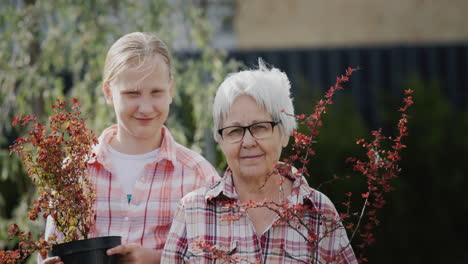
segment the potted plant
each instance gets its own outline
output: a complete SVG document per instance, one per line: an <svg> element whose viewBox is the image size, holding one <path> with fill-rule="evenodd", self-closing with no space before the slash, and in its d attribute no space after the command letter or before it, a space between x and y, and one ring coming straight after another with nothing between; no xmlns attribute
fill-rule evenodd
<svg viewBox="0 0 468 264"><path fill-rule="evenodd" d="M35 221L41 213L44 218L50 217L53 221L58 234L46 239L42 238L37 241L32 241L30 233L21 232L15 223L8 231L11 237L20 238L19 249L11 251L0 251L0 263L21 263L35 251L39 251L42 257L46 257L47 251L51 249L52 256L60 256L63 263L116 263L116 256L106 256L105 251L120 244L121 237L102 237L89 239L88 234L92 233L95 217L95 192L92 180L87 173L89 159L93 157L92 148L97 142L95 133L86 127L85 120L81 115L77 99L73 99L73 104L68 107L66 101L57 99L56 104L52 106L54 112L48 121L48 126L36 121L36 117L30 115L23 117L15 117L12 126L31 126L27 136L16 139L10 149L10 154L14 153L18 154L27 172L28 176L36 186L38 197L28 215L29 219Z"/></svg>

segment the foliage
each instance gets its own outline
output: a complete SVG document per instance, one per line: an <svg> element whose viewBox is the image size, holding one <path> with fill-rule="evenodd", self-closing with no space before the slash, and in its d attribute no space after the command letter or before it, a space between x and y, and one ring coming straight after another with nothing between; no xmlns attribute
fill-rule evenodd
<svg viewBox="0 0 468 264"><path fill-rule="evenodd" d="M39 122L33 123L28 137L16 139L10 149L10 153L16 152L21 159L29 177L36 186L40 197L34 201L34 205L28 216L33 222L42 210L44 218L50 215L54 220L59 231L64 234L64 242L86 238L90 231L93 220L93 207L95 196L91 181L87 176L87 163L92 158L92 146L98 143L95 133L86 127L85 120L80 117L81 112L76 98L75 98L70 110L66 110L66 101L57 100L57 104L52 106L54 113L49 119L49 125L45 126ZM18 117L13 120L12 125L16 127L20 122L22 127L36 120L36 118L29 115L22 118Z"/></svg>
<svg viewBox="0 0 468 264"><path fill-rule="evenodd" d="M88 162L93 159L92 148L98 142L95 133L86 127L85 120L80 117L81 111L76 98L70 110L66 108L66 102L57 99L57 104L52 106L54 113L49 119L49 125L44 125L36 121L35 116L15 117L11 125L31 126L28 136L16 139L10 149L10 153L15 152L20 157L29 177L36 186L39 197L34 202L34 206L28 214L30 220L35 221L41 211L44 218L50 216L53 220L57 229L63 236L62 242L68 242L87 238L94 224L94 211L95 191L87 172ZM8 232L10 236L17 236L21 241L17 250L11 251L0 251L0 261L8 263L22 263L29 255L38 249L44 257L47 248L55 242L56 238L52 237L45 241L41 238L36 243L32 238L31 233L20 232L17 225L13 224Z"/></svg>
<svg viewBox="0 0 468 264"><path fill-rule="evenodd" d="M404 142L410 147L402 153L400 177L394 183L395 190L387 194L387 203L380 213L379 219L383 222L374 232L375 243L366 249L369 263L375 262L384 264L397 263L404 259L412 263L466 263L468 259L464 254L455 254L447 256L428 254L428 252L444 251L463 252L465 243L463 239L468 233L462 229L464 216L468 213L468 204L459 202L464 199L464 191L468 186L466 175L468 165L465 161L468 154L468 108L464 107L456 108L449 100L447 94L448 87L444 86L443 80L431 75L431 80L412 74L403 77L401 91L410 88L414 91L415 103L411 108L411 119L408 125L409 134ZM359 145L355 144L356 139L364 137L367 124L357 112L357 106L351 103L351 89L337 95L335 106L328 109L323 121L324 125L316 148L318 154L308 165L311 176L308 181L314 187L336 175L349 175L350 163L344 163L345 158L359 153ZM382 126L384 134L394 136L397 132L393 124L400 114L392 109L398 104L399 98L394 91L387 91L382 87L373 87L377 92L371 97L361 97L362 102L371 100L376 108L371 108ZM347 201L342 194L349 191L357 194L362 192L363 181L352 177L319 187L321 191L328 195L337 206L339 211L346 211L346 207L340 204ZM307 113L308 103L318 96L310 94L294 98L299 113ZM361 202L358 196L351 200L355 204ZM443 243L434 243L434 241L446 241ZM445 227L433 229L437 226ZM354 249L359 252L359 248Z"/></svg>
<svg viewBox="0 0 468 264"><path fill-rule="evenodd" d="M0 10L0 102L0 115L2 121L10 120L19 113L35 113L40 123L53 113L49 107L56 98L79 98L83 115L92 130L99 131L115 122L113 110L105 105L101 87L102 71L107 50L116 39L129 32L138 31L156 32L169 46L197 50L200 56L190 56L188 52L174 56L174 67L176 79L176 90L170 116L167 123L177 141L196 150L208 153L217 153L210 137L205 136L211 122L209 112L215 88L227 71L234 69L237 65L233 63L226 63L226 56L222 53L210 48L210 26L198 8L184 1L154 1L150 0L136 1L132 0L116 1L109 0L99 1L81 0L72 2L64 0L51 1L41 0L30 0L26 1L3 1ZM7 222L19 222L21 215L13 217L12 213L21 201L33 201L34 186L29 182L18 158L8 155L8 146L12 144L13 140L24 133L24 129L11 127L10 122L0 122L0 226L5 226ZM7 241L7 234L0 232L0 241ZM2 247L13 248L15 243L1 244ZM36 232L32 226L23 228ZM212 154L211 161L216 160L216 156Z"/></svg>
<svg viewBox="0 0 468 264"><path fill-rule="evenodd" d="M37 241L33 241L31 233L25 233L24 231L20 231L19 227L15 224L13 224L8 230L11 240L15 237L19 238L21 241L18 246L18 249L10 251L0 251L0 263L5 264L12 264L23 263L26 258L31 254L36 251L40 251L41 255L45 257L47 253L46 249L49 247L49 243L42 238Z"/></svg>
<svg viewBox="0 0 468 264"><path fill-rule="evenodd" d="M404 259L412 263L466 263L468 259L464 254L436 255L427 253L440 251L463 252L466 243L463 239L468 233L462 229L464 216L468 213L468 204L463 202L465 190L468 186L468 178L464 176L468 170L466 159L468 152L468 108L455 106L449 99L449 89L456 89L466 99L466 86L452 87L445 86L444 76L431 75L427 78L410 71L406 74L397 71L385 73L386 79L396 76L402 78L401 86L391 90L384 87L372 87L373 93L365 97L358 93L358 101L373 105L365 110L369 112L359 114L358 102L352 103L352 89L348 89L337 95L335 106L328 109L323 121L324 125L320 137L320 144L316 145L318 155L308 164L311 177L307 179L313 188L336 175L349 175L351 163L344 163L345 158L354 155L361 156L356 140L365 136L364 132L373 122L364 122L365 114L373 114L384 134L394 136L397 132L394 126L394 120L398 120L398 112L393 111L404 89L412 89L417 100L411 109L411 120L408 126L410 133L405 141L409 147L402 154L400 177L394 183L395 190L387 194L387 204L380 212L380 218L383 224L373 232L378 242L366 249L369 263L380 263L384 264L397 263ZM356 194L363 191L364 181L352 177L321 186L320 190L333 200L340 211L345 211L346 207L340 204L347 201L342 195L349 190ZM307 113L311 101L318 97L310 91L314 88L310 83L300 83L301 96L295 96L295 105L298 113ZM361 78L362 90L367 88L368 83L363 83ZM351 200L354 204L359 203L358 197ZM352 77L359 77L364 71ZM444 241L444 243L434 243L434 241ZM392 79L388 82L398 82Z"/></svg>
<svg viewBox="0 0 468 264"><path fill-rule="evenodd" d="M463 203L465 190L468 186L466 175L468 171L468 164L466 160L468 153L468 108L457 108L452 105L445 93L448 88L443 86L441 82L434 80L424 80L416 76L412 76L404 82L404 87L411 87L417 100L414 105L411 114L411 121L408 128L411 132L406 141L410 147L403 153L401 165L403 169L395 191L389 194L387 209L382 211L382 217L386 223L391 221L392 225L382 225L375 236L385 238L385 243L376 243L369 253L369 259L388 264L397 262L408 255L407 262L418 263L464 263L468 261L468 257L464 254L451 254L447 256L427 253L439 251L463 252L466 244L464 237L468 234L463 228L465 216L468 212L468 205ZM384 109L395 102L390 97L383 95L386 101L381 102L381 115L386 122L395 118L395 114ZM389 245L392 245L392 254L387 254ZM434 241L445 241L442 243L434 243ZM382 260L382 254L387 256Z"/></svg>

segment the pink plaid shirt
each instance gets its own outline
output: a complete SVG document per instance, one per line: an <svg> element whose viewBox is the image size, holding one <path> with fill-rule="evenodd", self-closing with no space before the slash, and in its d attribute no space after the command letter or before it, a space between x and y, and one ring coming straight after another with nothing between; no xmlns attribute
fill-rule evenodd
<svg viewBox="0 0 468 264"><path fill-rule="evenodd" d="M163 127L162 132L163 137L159 153L154 161L146 165L144 175L137 180L133 190L132 198L130 204L117 177L112 177L112 173L107 156L107 149L104 145L109 144L117 131L117 126L114 125L103 132L99 139L100 144L95 147L96 158L90 161L89 174L93 176L97 192L96 203L96 230L89 237L108 236L122 236L122 244L131 243L137 243L146 248L163 249L179 200L186 194L206 184L210 184L219 179L217 172L208 161L199 154L186 148L175 142L167 128ZM46 229L46 237L55 232L53 226L48 222Z"/></svg>
<svg viewBox="0 0 468 264"><path fill-rule="evenodd" d="M232 175L229 168L222 179L211 186L206 186L189 194L182 199L170 231L163 253L161 263L215 263L208 252L200 252L192 243L200 239L220 250L232 254L237 254L244 260L239 263L335 263L358 264L352 248L349 244L345 229L341 225L332 232L328 231L326 236L320 242L316 251L312 252L305 241L296 230L286 226L272 225L264 232L262 236L258 237L248 216L244 215L238 220L230 221L224 220L226 216L233 216L233 209L223 206L227 203L239 200L232 182ZM332 202L323 194L298 180L291 179L294 187L299 187L299 195L291 194L287 200L292 204L309 202L322 213L317 220L317 214L307 213L302 219L309 226L314 227L318 234L324 236L323 218L337 221L339 216Z"/></svg>

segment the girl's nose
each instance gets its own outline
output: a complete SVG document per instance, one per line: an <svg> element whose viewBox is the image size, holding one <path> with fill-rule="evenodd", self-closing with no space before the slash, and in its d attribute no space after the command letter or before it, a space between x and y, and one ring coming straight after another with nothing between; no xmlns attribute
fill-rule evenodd
<svg viewBox="0 0 468 264"><path fill-rule="evenodd" d="M141 102L139 104L139 112L146 113L152 112L153 110L153 104L152 100L146 98L142 98Z"/></svg>

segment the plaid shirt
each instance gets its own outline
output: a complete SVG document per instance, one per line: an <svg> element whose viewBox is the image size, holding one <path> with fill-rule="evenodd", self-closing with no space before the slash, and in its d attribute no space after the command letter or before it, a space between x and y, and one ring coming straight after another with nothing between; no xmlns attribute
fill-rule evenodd
<svg viewBox="0 0 468 264"><path fill-rule="evenodd" d="M179 200L186 194L208 183L212 183L220 178L210 163L197 153L186 148L175 142L167 128L163 127L162 132L163 137L159 153L154 162L146 165L144 175L137 180L133 190L133 194L130 205L118 179L112 176L112 172L107 157L107 149L104 145L109 144L117 131L117 126L114 125L103 132L99 139L100 144L95 147L96 158L90 161L89 173L95 181L97 193L96 202L96 230L89 237L107 236L112 235L122 236L122 243L137 243L146 248L163 249ZM49 221L46 228L46 238L56 230Z"/></svg>
<svg viewBox="0 0 468 264"><path fill-rule="evenodd" d="M194 241L201 239L219 250L232 254L237 254L244 260L249 262L240 261L240 263L303 263L321 263L335 263L358 264L356 258L348 240L345 229L341 225L332 232L327 231L327 235L321 240L317 249L313 253L305 241L296 230L286 226L272 225L265 231L261 237L257 236L249 217L244 214L239 220L230 221L224 220L226 216L233 216L233 210L224 206L228 202L240 201L233 185L231 172L229 168L222 179L211 186L204 187L189 194L182 199L167 239L162 258L161 263L213 263L209 253L198 250L193 245ZM321 212L321 219L309 212L302 219L307 225L315 228L320 236L325 236L324 218L338 220L339 216L332 202L323 194L309 187L305 181L291 179L294 187L299 188L299 195L291 194L287 200L292 204L310 202L315 208ZM335 261L329 261L332 257Z"/></svg>

